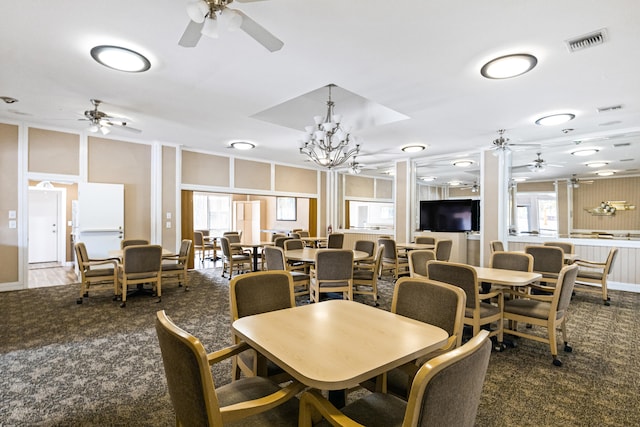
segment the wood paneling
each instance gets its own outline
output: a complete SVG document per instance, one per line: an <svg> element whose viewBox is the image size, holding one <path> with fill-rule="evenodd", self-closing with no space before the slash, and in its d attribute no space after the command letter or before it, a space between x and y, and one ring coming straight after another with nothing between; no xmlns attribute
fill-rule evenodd
<svg viewBox="0 0 640 427"><path fill-rule="evenodd" d="M29 128L28 133L29 146L28 163L29 172L50 173L72 175L79 175L79 145L80 140L78 134L74 134L34 128Z"/></svg>

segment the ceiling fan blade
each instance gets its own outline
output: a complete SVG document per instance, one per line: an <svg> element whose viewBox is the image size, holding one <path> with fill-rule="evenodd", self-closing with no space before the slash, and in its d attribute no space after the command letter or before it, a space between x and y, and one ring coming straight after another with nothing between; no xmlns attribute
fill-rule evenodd
<svg viewBox="0 0 640 427"><path fill-rule="evenodd" d="M234 10L243 17L240 28L271 52L279 51L283 47L284 43L240 10Z"/></svg>
<svg viewBox="0 0 640 427"><path fill-rule="evenodd" d="M201 30L204 25L204 21L201 23L197 23L191 20L190 20L178 44L183 47L195 47L199 41L202 35Z"/></svg>

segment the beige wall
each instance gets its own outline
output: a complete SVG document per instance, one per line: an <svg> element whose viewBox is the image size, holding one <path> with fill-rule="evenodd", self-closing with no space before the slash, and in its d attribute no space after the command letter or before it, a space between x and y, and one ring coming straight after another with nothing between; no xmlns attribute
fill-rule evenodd
<svg viewBox="0 0 640 427"><path fill-rule="evenodd" d="M407 218L410 218L409 214L410 206L409 200L407 200L407 189L409 185L407 181L407 171L409 164L407 161L396 163L396 193L395 216L395 239L399 242L406 242L410 241L411 236L407 234Z"/></svg>
<svg viewBox="0 0 640 427"><path fill-rule="evenodd" d="M162 149L162 210L161 214L162 240L163 246L168 249L173 248L179 251L179 245L177 241L177 230L180 225L176 221L177 216L176 207L176 188L178 184L176 177L176 148L165 146ZM166 222L171 222L171 228L166 228ZM171 214L171 219L167 219L167 213Z"/></svg>
<svg viewBox="0 0 640 427"><path fill-rule="evenodd" d="M193 151L182 151L182 184L188 184L226 187L230 187L230 159L227 157L194 152Z"/></svg>
<svg viewBox="0 0 640 427"><path fill-rule="evenodd" d="M28 168L29 172L51 173L69 175L79 175L79 157L80 139L78 134L74 134L34 128L29 128L28 133L28 143L29 147L28 164Z"/></svg>
<svg viewBox="0 0 640 427"><path fill-rule="evenodd" d="M640 231L640 177L594 179L592 184L583 183L577 188L573 189L573 229L598 231L617 230ZM599 206L602 201L625 201L636 206L636 210L618 211L613 216L594 216L584 210Z"/></svg>
<svg viewBox="0 0 640 427"><path fill-rule="evenodd" d="M14 221L18 221L21 216L18 210L18 188L20 180L18 173L18 126L9 125L0 123L0 258L1 262L0 273L0 283L18 282L19 278L18 251L18 229L9 229L9 211L15 211L17 217Z"/></svg>
<svg viewBox="0 0 640 427"><path fill-rule="evenodd" d="M296 168L282 165L275 165L275 191L284 192L306 193L311 194L317 194L318 188L318 173L316 170Z"/></svg>
<svg viewBox="0 0 640 427"><path fill-rule="evenodd" d="M241 189L247 189L269 191L271 188L271 164L269 163L245 160L241 159L235 159L234 164L234 187Z"/></svg>

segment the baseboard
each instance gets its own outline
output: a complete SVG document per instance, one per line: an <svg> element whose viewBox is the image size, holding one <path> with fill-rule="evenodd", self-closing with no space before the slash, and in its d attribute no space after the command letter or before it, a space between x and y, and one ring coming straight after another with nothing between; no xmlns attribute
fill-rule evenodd
<svg viewBox="0 0 640 427"><path fill-rule="evenodd" d="M636 284L629 283L615 282L610 282L612 281L608 282L608 289L611 290L617 290L638 293L640 293L640 285Z"/></svg>

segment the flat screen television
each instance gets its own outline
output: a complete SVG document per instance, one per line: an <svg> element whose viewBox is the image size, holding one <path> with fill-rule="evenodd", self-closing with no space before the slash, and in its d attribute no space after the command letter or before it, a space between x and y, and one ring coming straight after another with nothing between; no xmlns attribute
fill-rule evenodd
<svg viewBox="0 0 640 427"><path fill-rule="evenodd" d="M456 199L452 200L440 200L420 201L420 229L437 232L454 232L479 231L480 206L478 200L466 199Z"/></svg>

